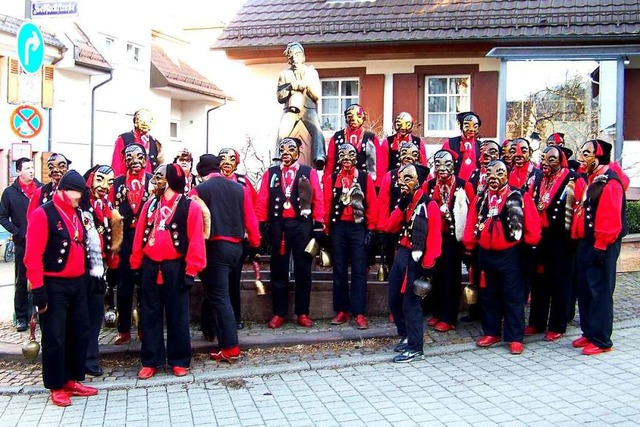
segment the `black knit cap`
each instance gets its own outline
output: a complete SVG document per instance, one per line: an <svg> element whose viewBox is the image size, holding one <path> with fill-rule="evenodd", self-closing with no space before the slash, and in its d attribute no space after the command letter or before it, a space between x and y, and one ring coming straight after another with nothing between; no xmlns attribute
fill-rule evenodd
<svg viewBox="0 0 640 427"><path fill-rule="evenodd" d="M86 182L84 178L75 170L69 170L60 180L58 185L58 189L63 190L72 190L82 192L84 192L86 188Z"/></svg>
<svg viewBox="0 0 640 427"><path fill-rule="evenodd" d="M174 163L166 165L166 175L167 183L168 187L177 193L184 193L186 183L185 180L185 175L183 169L177 164Z"/></svg>
<svg viewBox="0 0 640 427"><path fill-rule="evenodd" d="M196 167L197 172L199 176L204 177L214 172L218 172L220 169L220 159L218 156L211 154L204 154L200 156L199 161Z"/></svg>

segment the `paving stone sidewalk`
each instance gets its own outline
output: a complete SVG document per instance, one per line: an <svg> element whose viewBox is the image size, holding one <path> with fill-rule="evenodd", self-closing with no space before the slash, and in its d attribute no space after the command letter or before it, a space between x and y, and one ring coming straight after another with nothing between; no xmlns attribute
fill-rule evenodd
<svg viewBox="0 0 640 427"><path fill-rule="evenodd" d="M194 349L194 357L188 378L192 380L208 375L233 377L258 372L297 369L301 366L328 366L350 360L356 362L359 358L383 355L387 356L396 341L395 326L388 323L387 318L371 318L369 330L359 331L349 324L337 326L330 325L329 320L316 321L313 328L307 329L296 326L291 321L278 330L270 330L263 324L247 323L247 327L239 332L240 344L243 349L244 357L237 364L216 363L209 360L208 352L216 348L216 344L205 341L195 325L192 329L192 345ZM40 363L27 363L21 356L21 344L28 339L28 333L17 333L9 321L0 325L0 393L43 393ZM100 339L105 375L95 378L87 376L87 382L116 387L134 384L140 364L138 355L139 343L135 338L128 346L114 346L116 332L111 329L104 329ZM619 273L615 298L615 314L614 335L616 331L616 324L640 319L640 273ZM459 346L471 346L482 333L479 323L464 323L460 322L457 330L439 334L431 328L426 328L425 341L425 351L450 349ZM176 381L168 368L160 371L154 380L171 383ZM580 334L578 326L574 320L567 331L568 336ZM526 343L537 342L541 336L527 338Z"/></svg>

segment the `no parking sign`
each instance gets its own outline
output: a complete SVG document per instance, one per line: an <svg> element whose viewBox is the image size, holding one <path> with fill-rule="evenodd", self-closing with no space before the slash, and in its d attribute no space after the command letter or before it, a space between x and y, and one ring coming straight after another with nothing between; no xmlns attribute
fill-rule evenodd
<svg viewBox="0 0 640 427"><path fill-rule="evenodd" d="M43 127L43 119L41 113L35 106L27 105L20 105L10 114L10 125L14 134L20 138L28 139L36 137L41 131Z"/></svg>

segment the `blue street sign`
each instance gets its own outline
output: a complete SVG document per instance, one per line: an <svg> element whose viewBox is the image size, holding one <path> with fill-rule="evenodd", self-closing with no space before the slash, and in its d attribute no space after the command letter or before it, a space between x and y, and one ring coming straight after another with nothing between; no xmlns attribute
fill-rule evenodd
<svg viewBox="0 0 640 427"><path fill-rule="evenodd" d="M18 31L17 40L17 50L20 63L23 69L30 74L36 74L40 69L44 60L44 51L45 47L42 34L38 26L30 22L24 22Z"/></svg>

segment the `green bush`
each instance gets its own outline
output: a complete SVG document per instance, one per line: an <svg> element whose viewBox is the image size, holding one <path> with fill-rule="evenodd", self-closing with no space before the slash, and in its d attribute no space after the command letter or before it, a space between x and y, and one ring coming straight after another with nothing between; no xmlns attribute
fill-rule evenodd
<svg viewBox="0 0 640 427"><path fill-rule="evenodd" d="M629 234L640 233L640 201L628 201L626 205L626 215L629 232Z"/></svg>

